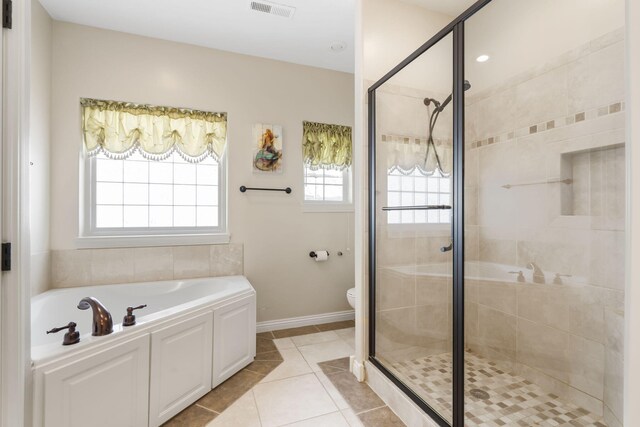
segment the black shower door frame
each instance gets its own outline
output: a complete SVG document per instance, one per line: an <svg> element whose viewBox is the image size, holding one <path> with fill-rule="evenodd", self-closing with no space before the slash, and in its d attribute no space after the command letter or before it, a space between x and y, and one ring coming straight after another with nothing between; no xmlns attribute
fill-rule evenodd
<svg viewBox="0 0 640 427"><path fill-rule="evenodd" d="M375 366L436 422L442 427L450 427L449 423L409 387L401 381L376 358L376 173L376 90L394 76L449 34L453 34L453 207L452 235L453 241L453 346L452 423L453 427L464 427L464 421L464 282L464 151L465 145L464 128L464 82L465 78L464 65L464 29L465 21L493 0L479 0L400 63L368 89L368 188L369 258L369 361Z"/></svg>

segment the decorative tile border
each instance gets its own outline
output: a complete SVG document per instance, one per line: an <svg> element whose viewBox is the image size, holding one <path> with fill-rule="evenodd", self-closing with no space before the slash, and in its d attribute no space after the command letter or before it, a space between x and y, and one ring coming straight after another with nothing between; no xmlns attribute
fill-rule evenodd
<svg viewBox="0 0 640 427"><path fill-rule="evenodd" d="M498 143L509 142L515 141L519 138L534 134L556 129L603 117L604 116L620 113L625 110L625 103L621 101L600 107L579 112L566 116L559 117L555 119L531 125L480 140L476 140L471 142L467 142L467 147L472 150Z"/></svg>

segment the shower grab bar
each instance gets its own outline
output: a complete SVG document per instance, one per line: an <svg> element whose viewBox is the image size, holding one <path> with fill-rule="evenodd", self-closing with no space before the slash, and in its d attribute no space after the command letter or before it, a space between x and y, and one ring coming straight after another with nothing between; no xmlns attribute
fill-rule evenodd
<svg viewBox="0 0 640 427"><path fill-rule="evenodd" d="M394 211L415 210L449 210L453 208L448 205L420 205L418 206L408 206L386 207L381 208L384 211Z"/></svg>

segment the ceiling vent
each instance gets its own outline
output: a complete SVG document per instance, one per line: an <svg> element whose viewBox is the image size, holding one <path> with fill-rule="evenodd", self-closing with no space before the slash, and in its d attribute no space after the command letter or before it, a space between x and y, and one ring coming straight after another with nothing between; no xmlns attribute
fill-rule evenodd
<svg viewBox="0 0 640 427"><path fill-rule="evenodd" d="M250 5L250 9L256 11L270 14L278 16L287 18L291 18L295 12L295 8L290 6L277 4L265 1L251 1Z"/></svg>

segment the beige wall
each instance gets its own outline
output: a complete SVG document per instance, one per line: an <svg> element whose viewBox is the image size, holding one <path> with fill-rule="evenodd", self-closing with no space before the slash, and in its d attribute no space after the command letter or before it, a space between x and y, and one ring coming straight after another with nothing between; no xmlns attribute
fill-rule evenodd
<svg viewBox="0 0 640 427"><path fill-rule="evenodd" d="M35 295L44 291L49 287L50 256L49 251L50 215L50 132L51 78L52 24L52 20L37 0L32 0L31 5L32 20L31 33L31 66L30 97L30 142L29 149L30 155L29 182L31 270L31 293Z"/></svg>
<svg viewBox="0 0 640 427"><path fill-rule="evenodd" d="M228 171L229 227L232 243L244 245L244 272L258 292L258 321L347 310L345 291L353 285L353 213L302 213L302 170L301 137L303 120L353 125L353 75L296 65L59 22L55 22L53 32L53 90L51 178L52 182L52 214L51 248L55 250L73 250L78 232L78 201L80 149L79 97L90 97L227 112L229 119ZM251 174L252 125L257 122L282 124L284 136L284 174L270 176ZM239 193L239 185L277 187L292 186L293 195L263 193ZM319 248L331 251L330 262L316 264L307 256L310 250ZM209 267L209 257L203 253L198 268ZM341 250L345 256L335 256Z"/></svg>

